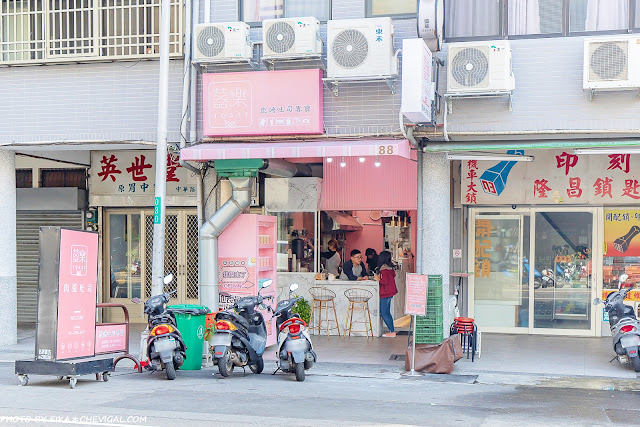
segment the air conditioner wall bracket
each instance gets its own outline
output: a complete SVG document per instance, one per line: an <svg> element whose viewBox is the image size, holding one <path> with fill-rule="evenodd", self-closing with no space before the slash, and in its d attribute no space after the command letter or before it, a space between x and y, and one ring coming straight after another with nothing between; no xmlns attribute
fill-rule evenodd
<svg viewBox="0 0 640 427"><path fill-rule="evenodd" d="M459 99L466 98L489 98L504 97L508 97L509 112L512 112L513 95L513 91L500 91L496 92L492 92L462 93L452 93L444 94L445 106L449 115L453 113L453 99L455 98Z"/></svg>
<svg viewBox="0 0 640 427"><path fill-rule="evenodd" d="M323 78L323 82L326 87L329 88L336 97L339 96L339 91L338 87L340 83L360 83L377 82L384 81L388 85L390 89L392 94L396 93L396 76L381 76L379 77L351 77L329 78Z"/></svg>

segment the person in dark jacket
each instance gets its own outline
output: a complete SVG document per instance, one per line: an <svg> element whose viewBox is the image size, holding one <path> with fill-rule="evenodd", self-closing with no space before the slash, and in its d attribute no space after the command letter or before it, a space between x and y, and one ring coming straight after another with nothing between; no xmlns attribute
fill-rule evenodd
<svg viewBox="0 0 640 427"><path fill-rule="evenodd" d="M343 269L340 278L342 280L349 280L353 281L360 280L368 280L367 270L362 262L362 254L359 249L355 249L350 252L351 259L347 261L343 264Z"/></svg>
<svg viewBox="0 0 640 427"><path fill-rule="evenodd" d="M395 294L397 294L397 289L395 281L395 275L390 251L383 251L379 254L378 259L379 273L374 276L374 279L379 282L380 314L383 320L389 329L388 333L383 334L383 337L394 337L396 336L393 319L390 310L392 299Z"/></svg>
<svg viewBox="0 0 640 427"><path fill-rule="evenodd" d="M377 272L378 255L374 248L367 248L365 252L366 260L368 267L369 274L370 276Z"/></svg>

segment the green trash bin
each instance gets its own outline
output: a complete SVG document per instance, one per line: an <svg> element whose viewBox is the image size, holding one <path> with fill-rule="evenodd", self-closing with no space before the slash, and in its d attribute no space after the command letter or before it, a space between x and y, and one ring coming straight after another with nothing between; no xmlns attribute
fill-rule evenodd
<svg viewBox="0 0 640 427"><path fill-rule="evenodd" d="M200 370L201 368L203 345L205 329L206 313L210 312L207 307L199 305L185 304L167 306L167 308L174 312L176 319L178 329L186 346L186 358L184 363L180 369L185 370Z"/></svg>

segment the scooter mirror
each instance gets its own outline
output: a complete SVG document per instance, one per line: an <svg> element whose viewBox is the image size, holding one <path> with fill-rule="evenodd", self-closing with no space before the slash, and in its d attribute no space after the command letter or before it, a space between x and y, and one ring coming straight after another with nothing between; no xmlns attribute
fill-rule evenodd
<svg viewBox="0 0 640 427"><path fill-rule="evenodd" d="M270 286L273 282L273 280L269 279L270 280L266 280L260 284L260 288L266 288Z"/></svg>
<svg viewBox="0 0 640 427"><path fill-rule="evenodd" d="M598 305L602 303L603 301L599 298L595 298L593 301L593 305Z"/></svg>
<svg viewBox="0 0 640 427"><path fill-rule="evenodd" d="M164 277L163 281L165 285L167 285L173 281L173 274L168 274L168 275Z"/></svg>
<svg viewBox="0 0 640 427"><path fill-rule="evenodd" d="M131 299L131 301L137 304L138 304L142 302L139 298L135 297Z"/></svg>
<svg viewBox="0 0 640 427"><path fill-rule="evenodd" d="M290 288L290 292L292 292L296 291L299 287L300 286L296 283L292 283L294 284L291 284L289 290Z"/></svg>

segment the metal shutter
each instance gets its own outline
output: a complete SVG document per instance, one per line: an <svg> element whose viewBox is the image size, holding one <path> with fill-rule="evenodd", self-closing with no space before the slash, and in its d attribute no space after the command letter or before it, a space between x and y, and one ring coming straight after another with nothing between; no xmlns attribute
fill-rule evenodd
<svg viewBox="0 0 640 427"><path fill-rule="evenodd" d="M35 323L36 319L39 245L39 226L56 226L72 228L83 228L83 211L66 211L60 212L48 211L44 212L34 211L18 211L16 223L17 253L17 309L18 323Z"/></svg>

